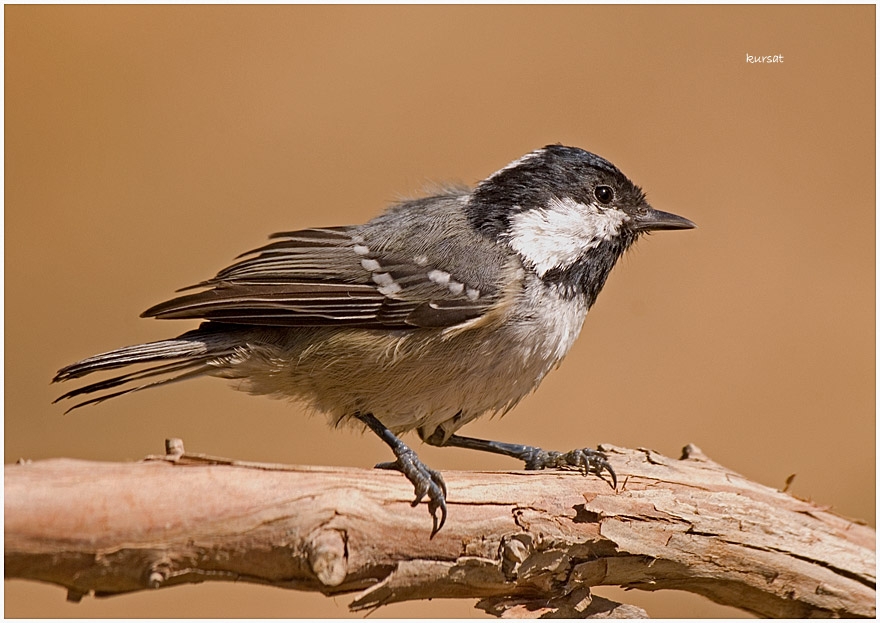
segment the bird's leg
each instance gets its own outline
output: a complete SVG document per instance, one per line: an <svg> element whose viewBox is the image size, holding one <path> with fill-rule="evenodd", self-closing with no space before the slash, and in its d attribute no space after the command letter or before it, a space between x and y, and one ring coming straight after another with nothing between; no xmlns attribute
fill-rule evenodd
<svg viewBox="0 0 880 623"><path fill-rule="evenodd" d="M458 447L495 453L519 459L525 462L525 470L538 470L548 468L575 468L585 475L592 473L604 479L603 472L607 472L611 480L611 486L616 489L617 477L605 454L599 451L588 448L575 449L565 453L545 450L532 446L493 441L461 436L453 434L444 440L443 432L439 427L429 436L423 438L427 444L444 447Z"/></svg>
<svg viewBox="0 0 880 623"><path fill-rule="evenodd" d="M415 487L415 500L410 504L414 507L418 505L427 494L429 507L433 520L433 528L431 534L431 539L443 526L447 517L446 495L447 491L444 480L439 472L430 468L421 461L414 451L407 446L375 417L371 414L355 414L356 418L365 424L385 442L392 450L397 458L395 462L380 463L374 467L384 469L392 469L402 472ZM440 513L439 519L437 513L438 509Z"/></svg>

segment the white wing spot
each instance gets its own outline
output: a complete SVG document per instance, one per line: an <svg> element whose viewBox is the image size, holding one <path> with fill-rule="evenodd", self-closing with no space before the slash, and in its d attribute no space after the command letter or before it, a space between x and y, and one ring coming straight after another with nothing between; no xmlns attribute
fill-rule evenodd
<svg viewBox="0 0 880 623"><path fill-rule="evenodd" d="M365 255L369 254L369 248L365 245L359 244L355 244L353 248L354 252L359 255Z"/></svg>
<svg viewBox="0 0 880 623"><path fill-rule="evenodd" d="M450 280L450 274L444 271L439 270L435 269L428 272L427 277L433 282L439 285L447 285Z"/></svg>
<svg viewBox="0 0 880 623"><path fill-rule="evenodd" d="M466 287L466 295L469 300L475 301L479 298L480 294L479 290L471 287Z"/></svg>
<svg viewBox="0 0 880 623"><path fill-rule="evenodd" d="M402 288L393 278L389 273L374 273L372 276L372 280L380 287L376 289L383 295L388 296L400 292Z"/></svg>
<svg viewBox="0 0 880 623"><path fill-rule="evenodd" d="M380 269L380 265L378 261L371 259L362 259L361 262L362 267L366 270L372 272L378 271Z"/></svg>
<svg viewBox="0 0 880 623"><path fill-rule="evenodd" d="M389 286L395 283L393 277L388 273L375 273L372 275L372 279L378 286Z"/></svg>
<svg viewBox="0 0 880 623"><path fill-rule="evenodd" d="M390 296L397 293L401 291L401 286L395 282L393 282L388 285L377 288L378 291L385 296Z"/></svg>

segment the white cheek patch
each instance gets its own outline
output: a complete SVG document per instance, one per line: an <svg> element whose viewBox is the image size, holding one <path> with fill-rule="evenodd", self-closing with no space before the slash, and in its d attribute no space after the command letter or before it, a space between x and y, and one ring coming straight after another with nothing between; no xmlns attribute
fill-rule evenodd
<svg viewBox="0 0 880 623"><path fill-rule="evenodd" d="M559 199L554 198L546 208L526 210L513 217L508 237L510 246L533 265L539 276L554 268L566 269L581 257L585 252L618 235L622 224L630 218L625 213L613 208L600 209L594 204L582 204L570 198Z"/></svg>

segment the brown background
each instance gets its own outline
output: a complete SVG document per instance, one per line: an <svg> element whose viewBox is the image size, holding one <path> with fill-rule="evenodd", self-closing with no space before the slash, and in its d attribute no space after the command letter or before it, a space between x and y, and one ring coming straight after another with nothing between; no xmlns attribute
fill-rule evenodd
<svg viewBox="0 0 880 623"><path fill-rule="evenodd" d="M124 398L68 415L50 401L64 389L47 383L58 367L99 351L178 334L193 324L140 320L139 312L219 269L274 231L366 221L390 202L440 180L473 183L526 152L554 141L578 145L611 159L648 192L654 207L693 218L699 230L651 235L617 267L565 364L506 418L472 423L465 433L562 449L602 442L654 449L674 457L688 441L749 478L778 488L795 472L792 491L850 516L874 522L875 89L874 6L744 7L108 7L6 6L5 275L5 461L61 456L129 461L161 450L164 437L182 436L189 450L258 461L365 466L390 457L377 438L330 429L295 405L245 396L210 378ZM348 600L237 584L206 584L68 605L58 588L17 581L6 583L6 616L345 616ZM623 596L660 616L737 615L685 593L653 595L634 591ZM460 450L427 448L410 438L427 463L438 469L517 469L515 461ZM386 607L377 616L478 616L469 599ZM745 55L783 54L783 64L746 64Z"/></svg>

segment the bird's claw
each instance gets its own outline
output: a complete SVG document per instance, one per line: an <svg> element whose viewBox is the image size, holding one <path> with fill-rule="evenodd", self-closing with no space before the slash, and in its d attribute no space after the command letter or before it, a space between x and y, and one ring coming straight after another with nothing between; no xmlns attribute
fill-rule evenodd
<svg viewBox="0 0 880 623"><path fill-rule="evenodd" d="M611 487L617 489L617 477L605 454L600 451L587 448L575 449L565 453L554 451L548 451L536 448L534 453L525 460L527 470L536 470L550 468L575 468L585 476L592 473L604 479L603 472L607 472L611 479Z"/></svg>
<svg viewBox="0 0 880 623"><path fill-rule="evenodd" d="M390 469L402 472L415 487L415 499L411 502L411 506L416 507L427 495L428 499L428 508L433 520L431 539L444 526L447 516L447 507L446 502L447 488L441 473L425 465L411 449L406 447L397 454L397 461L377 464L375 468ZM440 513L439 518L437 513L438 509Z"/></svg>

